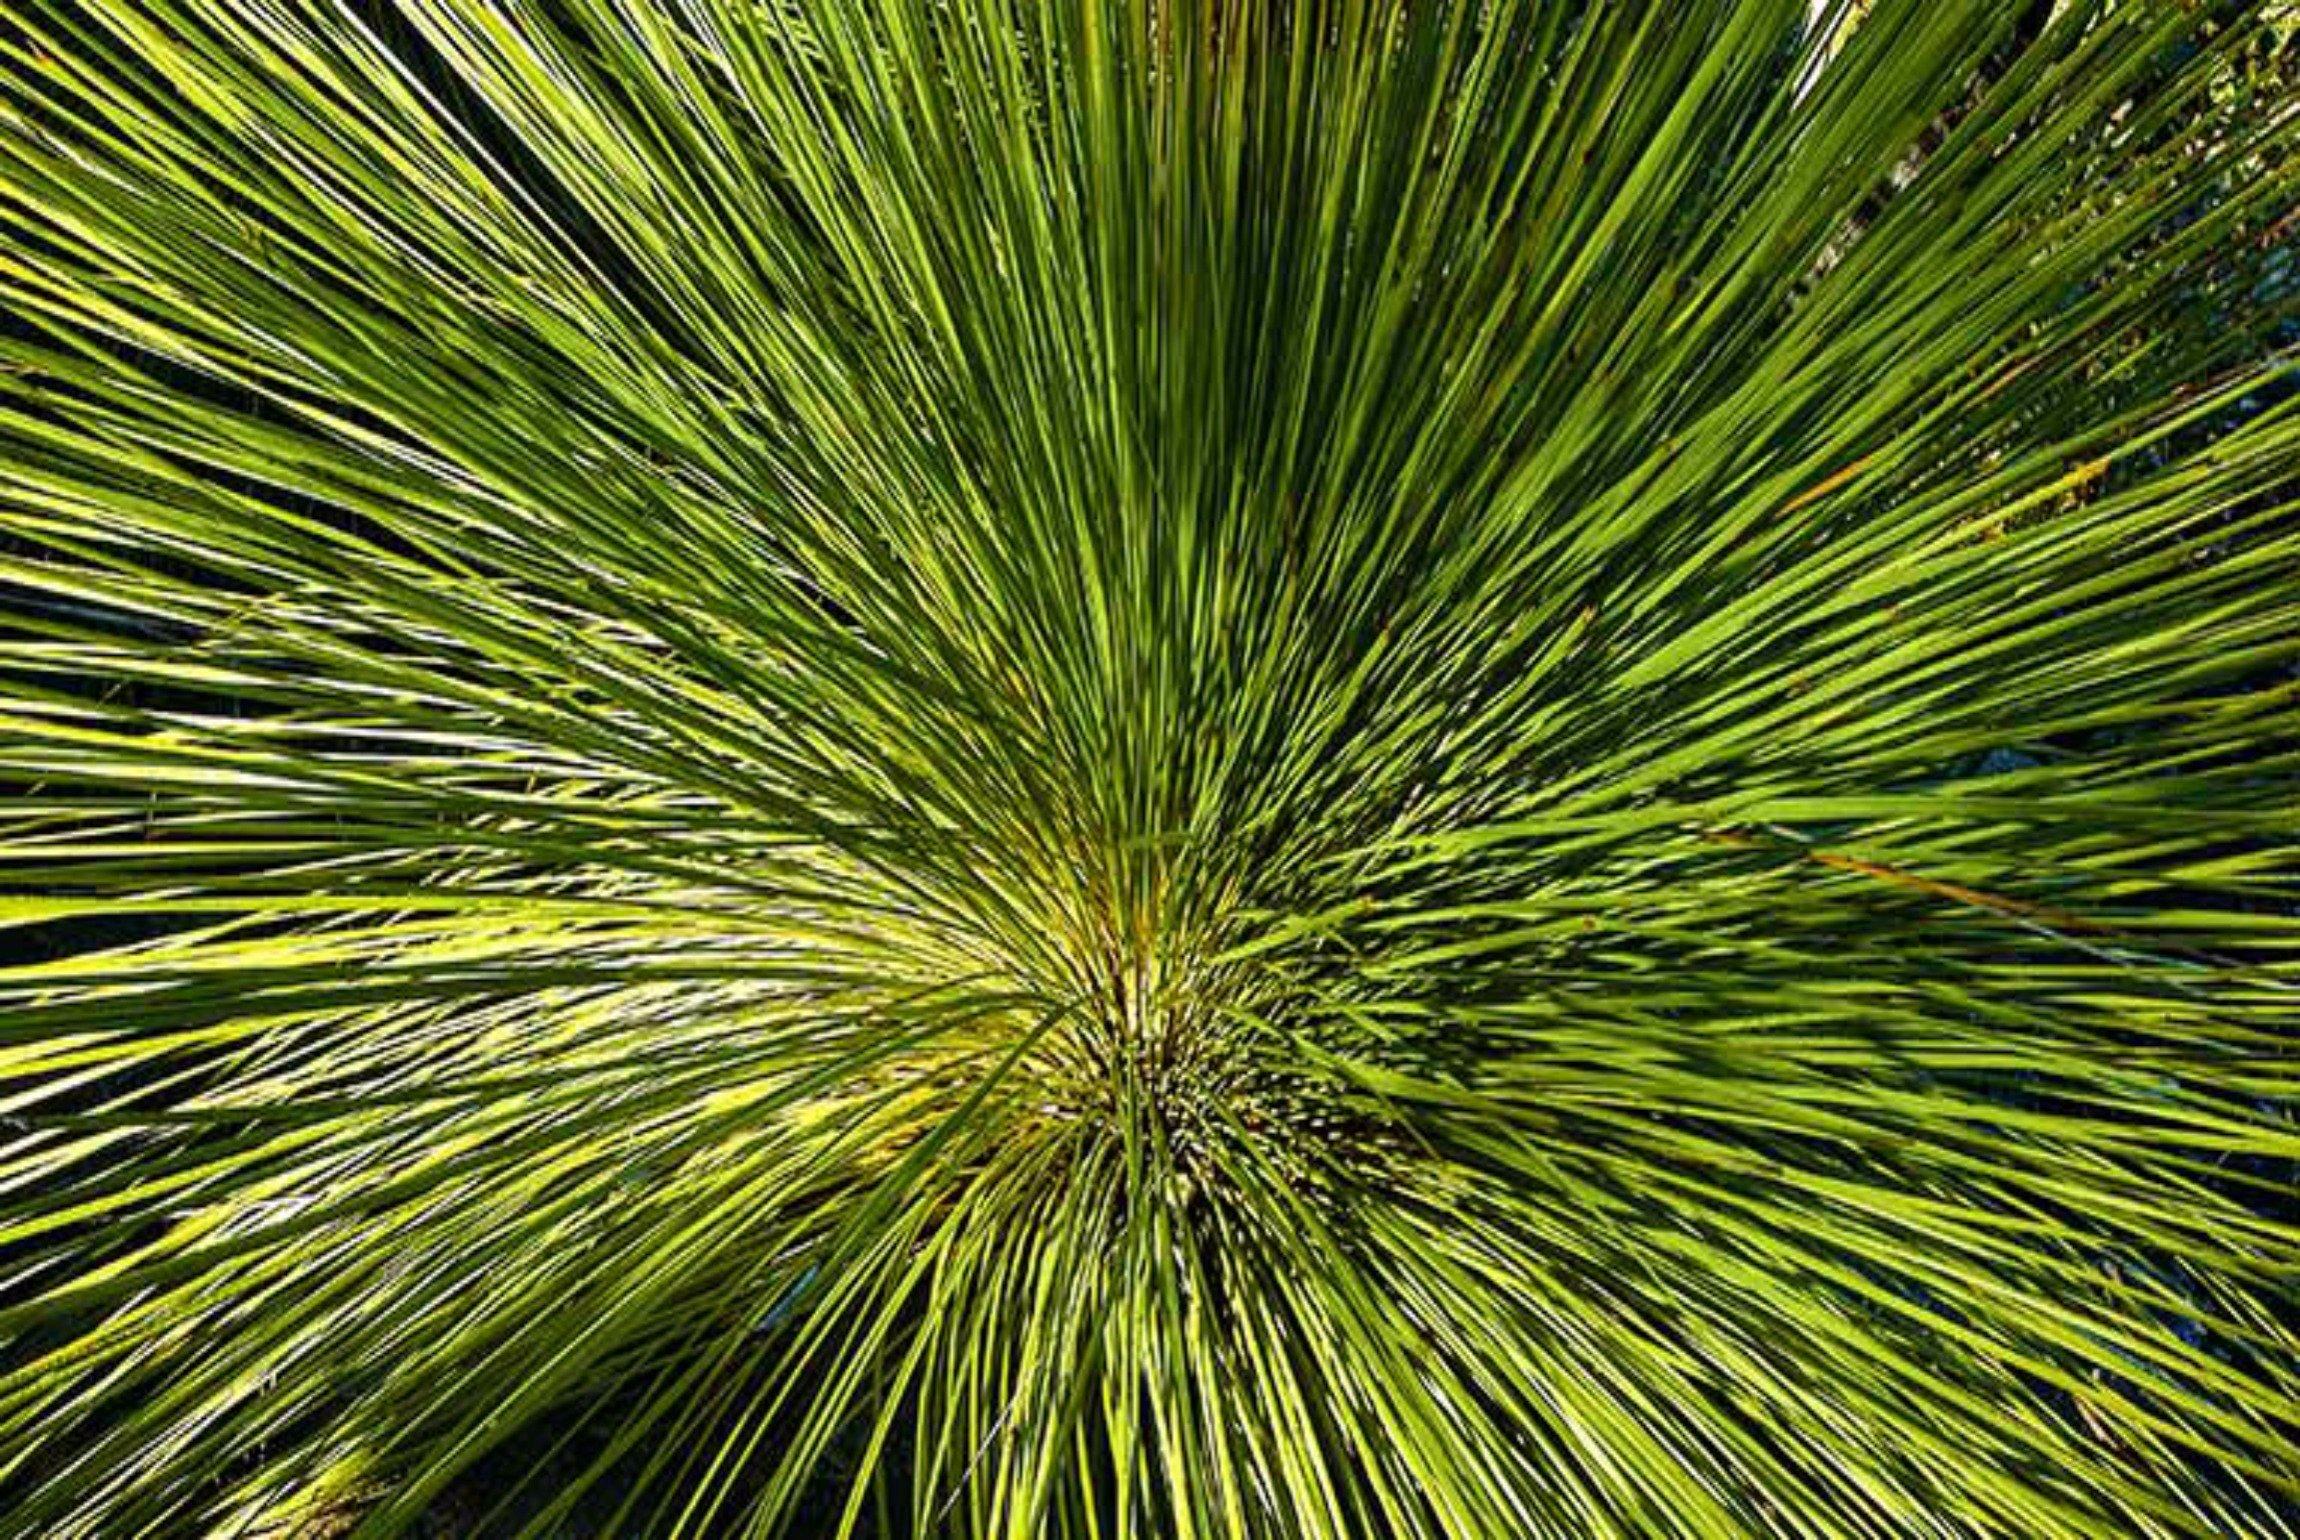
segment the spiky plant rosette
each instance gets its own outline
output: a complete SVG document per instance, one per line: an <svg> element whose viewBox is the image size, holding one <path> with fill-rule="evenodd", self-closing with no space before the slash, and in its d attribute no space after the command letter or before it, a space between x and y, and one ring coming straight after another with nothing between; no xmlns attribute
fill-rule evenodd
<svg viewBox="0 0 2300 1540"><path fill-rule="evenodd" d="M0 25L0 937L0 1532L14 1537L388 1533L462 1503L459 1533L1073 1537L2291 1536L2300 1444L2300 429L2290 6L1970 1L23 0Z"/></svg>

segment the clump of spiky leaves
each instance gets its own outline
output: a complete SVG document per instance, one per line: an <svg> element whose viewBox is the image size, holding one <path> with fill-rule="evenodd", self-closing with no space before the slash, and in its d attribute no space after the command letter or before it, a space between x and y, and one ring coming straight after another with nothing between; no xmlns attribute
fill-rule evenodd
<svg viewBox="0 0 2300 1540"><path fill-rule="evenodd" d="M2273 8L1952 0L1616 4L1187 0L30 0L0 32L0 393L7 971L0 973L0 1529L44 1536L395 1528L513 1435L563 1452L496 1517L539 1533L583 1500L618 1534L2220 1536L2292 1532L2300 995L2300 405L2291 398L2295 109Z"/></svg>

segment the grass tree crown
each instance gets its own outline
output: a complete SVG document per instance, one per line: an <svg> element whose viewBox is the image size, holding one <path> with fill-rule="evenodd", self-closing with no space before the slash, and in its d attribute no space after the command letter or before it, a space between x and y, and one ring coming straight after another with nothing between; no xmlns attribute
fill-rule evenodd
<svg viewBox="0 0 2300 1540"><path fill-rule="evenodd" d="M1074 1537L2267 1537L2299 1535L2300 1056L2300 15L2289 3L2144 0L20 0L0 41L0 1536L506 1534Z"/></svg>

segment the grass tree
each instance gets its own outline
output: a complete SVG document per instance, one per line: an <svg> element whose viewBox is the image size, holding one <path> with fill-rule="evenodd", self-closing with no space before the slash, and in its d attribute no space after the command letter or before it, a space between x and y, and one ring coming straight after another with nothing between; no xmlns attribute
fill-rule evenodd
<svg viewBox="0 0 2300 1540"><path fill-rule="evenodd" d="M1036 1537L2276 1537L2300 1504L2300 393L2300 115L2289 4L2097 0L17 0L0 32L0 1535L390 1534L463 1501L478 1533Z"/></svg>

